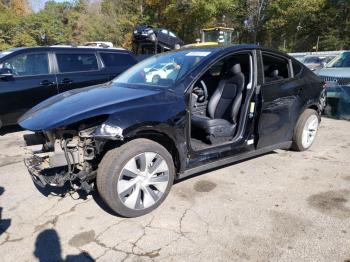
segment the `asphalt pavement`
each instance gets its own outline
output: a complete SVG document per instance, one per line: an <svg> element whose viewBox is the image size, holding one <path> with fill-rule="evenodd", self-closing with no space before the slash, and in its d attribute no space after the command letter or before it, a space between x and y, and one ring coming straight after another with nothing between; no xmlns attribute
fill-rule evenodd
<svg viewBox="0 0 350 262"><path fill-rule="evenodd" d="M85 196L79 196L75 193L60 197L56 190L40 190L34 186L23 163L24 152L22 135L27 132L10 129L0 139L0 261L7 261L274 261L350 261L350 121L323 119L318 136L311 150L302 153L280 150L236 164L230 165L180 182L174 185L167 199L157 210L145 216L131 219L118 217L112 214L96 193Z"/></svg>

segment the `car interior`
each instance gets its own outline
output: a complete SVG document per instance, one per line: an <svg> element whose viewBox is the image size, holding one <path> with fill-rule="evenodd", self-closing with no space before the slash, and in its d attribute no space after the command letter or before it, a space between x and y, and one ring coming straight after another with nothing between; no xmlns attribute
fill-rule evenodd
<svg viewBox="0 0 350 262"><path fill-rule="evenodd" d="M234 138L238 130L241 108L246 98L247 88L251 88L252 78L252 62L250 53L241 53L223 59L219 61L212 66L197 80L192 89L191 96L191 147L196 151L228 142Z"/></svg>
<svg viewBox="0 0 350 262"><path fill-rule="evenodd" d="M263 54L264 74L265 83L273 82L276 81L284 79L289 77L289 73L288 64L285 60L281 58L281 59L275 56L271 56L267 54Z"/></svg>

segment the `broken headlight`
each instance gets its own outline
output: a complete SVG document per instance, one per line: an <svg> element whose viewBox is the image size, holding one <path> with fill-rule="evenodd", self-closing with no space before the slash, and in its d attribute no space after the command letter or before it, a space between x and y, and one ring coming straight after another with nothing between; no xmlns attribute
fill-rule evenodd
<svg viewBox="0 0 350 262"><path fill-rule="evenodd" d="M123 138L123 129L119 127L112 124L104 123L99 126L92 128L87 129L80 132L80 136L83 137L94 137L101 138L118 139L122 140Z"/></svg>

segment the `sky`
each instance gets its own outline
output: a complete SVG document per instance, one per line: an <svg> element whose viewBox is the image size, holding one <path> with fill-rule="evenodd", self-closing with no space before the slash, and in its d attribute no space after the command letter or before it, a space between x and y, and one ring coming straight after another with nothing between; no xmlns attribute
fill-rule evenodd
<svg viewBox="0 0 350 262"><path fill-rule="evenodd" d="M43 8L45 4L48 0L29 0L29 2L31 5L34 11L36 12ZM57 2L63 2L67 1L69 2L73 2L73 0L54 0Z"/></svg>

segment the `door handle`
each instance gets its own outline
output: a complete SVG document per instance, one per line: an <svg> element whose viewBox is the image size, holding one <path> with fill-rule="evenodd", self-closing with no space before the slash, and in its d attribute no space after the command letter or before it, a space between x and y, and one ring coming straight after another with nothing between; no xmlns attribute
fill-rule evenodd
<svg viewBox="0 0 350 262"><path fill-rule="evenodd" d="M48 86L56 84L55 83L48 80L42 80L44 81L40 82L40 85L43 86Z"/></svg>
<svg viewBox="0 0 350 262"><path fill-rule="evenodd" d="M73 83L73 80L69 79L70 78L66 78L62 80L61 83L62 84L69 84Z"/></svg>

